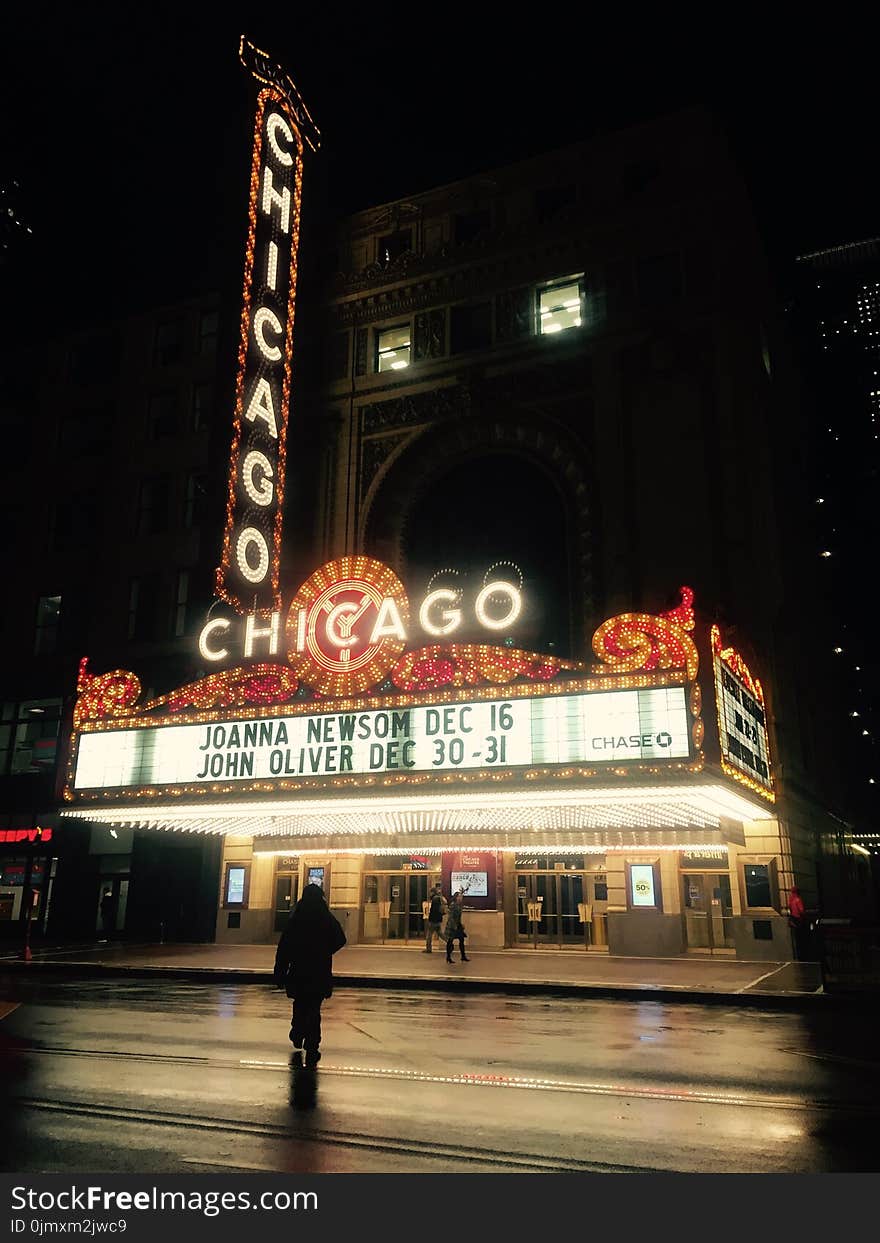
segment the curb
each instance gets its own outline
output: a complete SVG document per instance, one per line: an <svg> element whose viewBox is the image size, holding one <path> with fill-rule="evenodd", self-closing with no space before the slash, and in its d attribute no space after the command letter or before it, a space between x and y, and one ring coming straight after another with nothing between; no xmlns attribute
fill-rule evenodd
<svg viewBox="0 0 880 1243"><path fill-rule="evenodd" d="M866 1008L880 1003L880 997L849 994L761 992L728 992L694 989L687 986L578 983L456 976L432 978L391 975L358 976L338 973L334 978L334 988L401 988L413 990L479 994L538 995L585 999L656 1000L668 1003L717 1005L790 1010L856 1006ZM274 985L272 972L260 972L245 968L213 968L110 964L69 961L25 962L10 960L0 963L0 972L75 975L79 978L102 979L175 979L225 983Z"/></svg>

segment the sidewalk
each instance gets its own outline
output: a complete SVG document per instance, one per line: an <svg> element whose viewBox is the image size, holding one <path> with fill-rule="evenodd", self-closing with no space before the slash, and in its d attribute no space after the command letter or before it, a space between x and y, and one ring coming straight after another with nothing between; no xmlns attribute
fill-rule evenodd
<svg viewBox="0 0 880 1243"><path fill-rule="evenodd" d="M442 946L428 956L417 943L406 947L347 945L334 959L336 987L391 987L629 997L651 995L669 998L750 1004L799 1003L827 1004L818 963L750 962L711 957L623 958L574 950L473 950L470 962L447 964ZM275 945L166 944L162 945L99 944L90 946L34 948L32 963L16 962L14 950L0 949L0 972L62 973L80 976L149 978L160 976L245 983L270 983Z"/></svg>

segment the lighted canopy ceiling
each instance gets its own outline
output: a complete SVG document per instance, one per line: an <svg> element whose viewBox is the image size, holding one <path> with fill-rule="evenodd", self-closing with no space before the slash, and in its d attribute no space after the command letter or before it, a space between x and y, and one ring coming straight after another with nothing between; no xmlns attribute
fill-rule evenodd
<svg viewBox="0 0 880 1243"><path fill-rule="evenodd" d="M674 829L676 842L721 840L735 832L733 824L769 816L766 805L717 783L693 779L682 785L642 785L623 788L587 786L459 793L447 791L425 795L408 792L334 797L212 802L183 804L158 800L69 810L62 814L116 826L144 826L215 834L313 839L341 845L388 847L390 838L400 835L411 841L415 836L427 846L460 837L474 841L484 838L498 846L507 834L511 845L523 846L562 837L572 845L586 841L584 836L597 831L607 843L610 834L618 836L620 845L635 844L646 831L655 842L664 840L652 831Z"/></svg>

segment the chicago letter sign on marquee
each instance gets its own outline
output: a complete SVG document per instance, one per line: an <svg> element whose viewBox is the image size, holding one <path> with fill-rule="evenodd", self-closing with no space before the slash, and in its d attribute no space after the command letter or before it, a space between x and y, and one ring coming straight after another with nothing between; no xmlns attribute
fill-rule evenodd
<svg viewBox="0 0 880 1243"><path fill-rule="evenodd" d="M292 349L301 192L303 143L301 128L311 121L291 81L277 68L267 77L268 58L242 40L242 62L266 85L259 93L256 110L233 436L230 457L228 497L221 563L216 574L217 594L240 613L248 607L261 611L278 607L280 548L284 489L286 437L290 405Z"/></svg>

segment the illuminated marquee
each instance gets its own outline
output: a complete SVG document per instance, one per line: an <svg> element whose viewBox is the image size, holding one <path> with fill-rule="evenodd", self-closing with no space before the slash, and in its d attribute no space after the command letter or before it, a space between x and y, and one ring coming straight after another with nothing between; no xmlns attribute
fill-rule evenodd
<svg viewBox="0 0 880 1243"><path fill-rule="evenodd" d="M291 666L303 682L321 694L335 697L361 693L394 671L409 639L410 607L404 587L390 568L371 558L359 555L342 557L321 567L303 584L290 604L286 626L287 657ZM487 582L473 600L473 616L491 634L513 627L522 610L522 597L518 586L500 579ZM464 620L458 592L441 589L429 591L417 609L417 623L428 636L452 636ZM261 618L250 612L243 621L242 651L247 660L257 655L278 657L281 646L281 611L275 611ZM213 663L228 659L231 650L225 646L234 625L228 618L213 618L204 625L199 638L199 650L204 660Z"/></svg>
<svg viewBox="0 0 880 1243"><path fill-rule="evenodd" d="M754 678L744 660L735 649L722 647L719 626L712 625L711 640L721 751L722 769L730 776L771 801L775 799L770 757L769 737L763 691L760 681Z"/></svg>
<svg viewBox="0 0 880 1243"><path fill-rule="evenodd" d="M289 664L258 662L217 671L157 697L145 699L137 676L122 669L94 675L81 661L65 799L104 799L123 788L148 801L160 790L177 799L232 793L354 788L389 784L530 782L541 776L569 780L701 772L704 765L701 699L689 604L660 616L629 614L602 624L594 645L601 660L594 667L501 645L448 643L407 648L409 630L459 624L459 600L439 599L432 589L412 611L400 582L388 567L363 556L341 558L316 571L293 598L285 630L278 614L259 628L252 614L241 622L248 642L275 653L285 639ZM482 585L485 599L466 604L490 631L511 625L521 605L518 587L500 580ZM199 642L221 658L233 621L213 618Z"/></svg>
<svg viewBox="0 0 880 1243"><path fill-rule="evenodd" d="M236 610L268 610L279 607L279 572L287 429L290 406L292 351L302 175L303 121L309 118L290 80L278 69L268 75L269 58L242 40L242 62L266 85L258 94L255 122L234 422L230 459L227 507L221 562L216 575L216 593Z"/></svg>
<svg viewBox="0 0 880 1243"><path fill-rule="evenodd" d="M607 765L630 761L680 760L690 757L689 714L684 686L675 686L425 705L367 711L282 714L259 719L233 718L202 724L159 726L88 733L80 739L73 784L75 790L185 785L221 780L230 783L288 778L400 772L442 773L472 769L496 770L510 767L549 766L583 763Z"/></svg>

